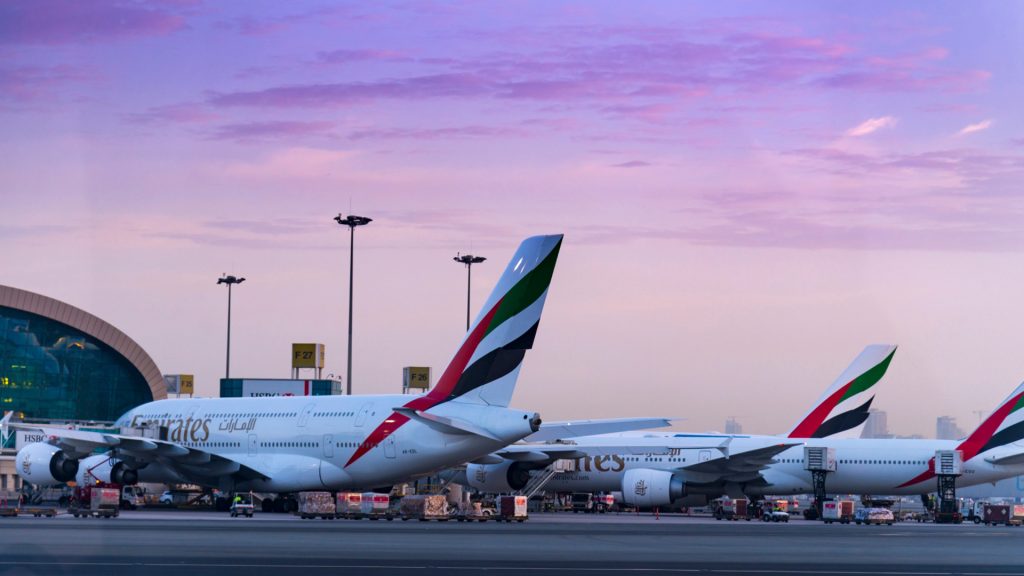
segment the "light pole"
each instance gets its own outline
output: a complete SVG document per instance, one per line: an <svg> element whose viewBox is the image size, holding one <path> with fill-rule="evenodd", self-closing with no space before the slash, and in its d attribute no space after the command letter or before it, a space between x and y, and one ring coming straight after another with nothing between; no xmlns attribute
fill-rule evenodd
<svg viewBox="0 0 1024 576"><path fill-rule="evenodd" d="M369 224L373 220L370 218L351 215L344 217L340 213L333 219L340 225L347 225L350 229L350 262L348 326L348 344L346 386L346 394L352 395L352 349L353 315L353 282L354 260L354 231L356 227Z"/></svg>
<svg viewBox="0 0 1024 576"><path fill-rule="evenodd" d="M466 330L469 331L470 323L470 299L471 277L471 268L472 264L480 263L486 261L485 257L471 255L469 254L465 255L458 254L452 260L465 264L467 271L467 296L466 319Z"/></svg>
<svg viewBox="0 0 1024 576"><path fill-rule="evenodd" d="M225 274L217 280L217 285L226 284L228 288L228 301L227 324L227 340L226 363L226 370L225 379L230 378L230 361L231 339L231 299L232 285L241 283L245 281L245 277L237 277Z"/></svg>

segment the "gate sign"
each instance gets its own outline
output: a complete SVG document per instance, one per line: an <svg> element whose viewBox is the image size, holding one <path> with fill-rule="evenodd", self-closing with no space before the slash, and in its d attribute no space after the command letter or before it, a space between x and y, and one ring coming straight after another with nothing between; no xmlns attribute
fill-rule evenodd
<svg viewBox="0 0 1024 576"><path fill-rule="evenodd" d="M168 394L188 394L190 395L194 393L194 376L190 374L179 374L177 375L165 375L164 380Z"/></svg>
<svg viewBox="0 0 1024 576"><path fill-rule="evenodd" d="M292 343L292 368L316 368L323 369L325 364L325 345L316 343Z"/></svg>
<svg viewBox="0 0 1024 576"><path fill-rule="evenodd" d="M403 385L405 389L420 389L425 390L429 389L431 382L431 372L430 367L403 367Z"/></svg>

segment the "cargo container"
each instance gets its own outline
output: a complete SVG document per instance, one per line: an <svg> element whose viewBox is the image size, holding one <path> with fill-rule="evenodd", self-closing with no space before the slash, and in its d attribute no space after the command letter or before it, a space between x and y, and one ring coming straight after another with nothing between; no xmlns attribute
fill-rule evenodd
<svg viewBox="0 0 1024 576"><path fill-rule="evenodd" d="M717 520L750 520L750 508L748 499L739 499L723 498L713 503L713 517Z"/></svg>
<svg viewBox="0 0 1024 576"><path fill-rule="evenodd" d="M316 518L327 519L334 519L336 516L336 504L335 497L332 493L324 491L311 491L298 493L298 501L299 505L298 514L302 519L312 519Z"/></svg>
<svg viewBox="0 0 1024 576"><path fill-rule="evenodd" d="M1024 523L1024 504L1013 504L1011 512L1011 518L1010 520L1012 524L1018 526Z"/></svg>
<svg viewBox="0 0 1024 576"><path fill-rule="evenodd" d="M383 518L391 521L393 518L390 507L390 498L388 494L384 494L368 492L369 493L363 493L360 506L360 514L362 518L367 518L374 520Z"/></svg>
<svg viewBox="0 0 1024 576"><path fill-rule="evenodd" d="M400 515L403 521L411 519L415 519L423 521L432 520L447 521L449 517L446 498L442 495L413 495L403 497L400 502Z"/></svg>
<svg viewBox="0 0 1024 576"><path fill-rule="evenodd" d="M828 500L822 502L822 520L826 523L830 524L836 522L847 524L853 521L855 513L855 506L852 500Z"/></svg>
<svg viewBox="0 0 1024 576"><path fill-rule="evenodd" d="M509 522L515 521L522 522L527 519L528 511L527 512L528 498L522 495L504 495L497 498L498 507L497 512L497 519Z"/></svg>
<svg viewBox="0 0 1024 576"><path fill-rule="evenodd" d="M110 518L119 516L119 508L121 493L119 488L95 486L88 486L83 488L76 488L74 496L69 506L69 512L76 517L97 517Z"/></svg>
<svg viewBox="0 0 1024 576"><path fill-rule="evenodd" d="M338 492L336 500L336 516L342 518L352 518L357 519L361 517L361 513L362 493L346 492Z"/></svg>
<svg viewBox="0 0 1024 576"><path fill-rule="evenodd" d="M601 513L610 512L615 508L615 497L611 494L599 494L592 497L594 511Z"/></svg>
<svg viewBox="0 0 1024 576"><path fill-rule="evenodd" d="M985 504L983 508L983 522L987 525L998 525L1000 524L1011 525L1010 516L1010 506L1003 504Z"/></svg>

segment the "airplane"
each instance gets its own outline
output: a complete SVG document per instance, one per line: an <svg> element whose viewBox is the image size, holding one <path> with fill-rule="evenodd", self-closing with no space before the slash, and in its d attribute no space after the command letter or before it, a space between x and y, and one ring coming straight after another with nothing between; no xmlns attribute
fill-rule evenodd
<svg viewBox="0 0 1024 576"><path fill-rule="evenodd" d="M625 501L645 506L661 506L692 496L686 503L698 504L724 493L738 493L747 483L757 481L779 454L802 445L807 438L837 438L859 433L865 422L874 396L874 386L885 374L896 350L893 345L872 345L866 347L829 387L796 426L783 436L757 436L706 434L648 433L641 436L587 436L551 444L515 444L467 465L465 475L453 474L456 481L485 492L504 492L521 490L543 469L551 472L543 489L558 492L623 492ZM554 472L555 462L561 459L575 460L574 471ZM644 486L644 494L638 494L634 487Z"/></svg>
<svg viewBox="0 0 1024 576"><path fill-rule="evenodd" d="M131 485L140 482L194 483L228 492L244 490L285 493L309 490L389 489L391 485L486 455L543 429L538 413L508 408L526 350L532 349L563 236L532 236L521 243L436 386L425 395L385 395L159 400L135 407L116 420L120 434L72 430L11 422L9 413L2 425L46 433L49 440L24 446L16 455L17 473L26 481L39 486L69 482L89 472L100 481ZM607 430L624 430L622 421L611 423ZM580 430L602 430L593 421Z"/></svg>

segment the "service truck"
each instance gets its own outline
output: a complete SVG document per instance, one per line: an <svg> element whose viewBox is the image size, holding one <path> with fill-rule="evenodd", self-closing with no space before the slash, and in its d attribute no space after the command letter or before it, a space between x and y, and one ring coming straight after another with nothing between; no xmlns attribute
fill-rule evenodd
<svg viewBox="0 0 1024 576"><path fill-rule="evenodd" d="M826 500L822 502L822 519L825 523L830 524L836 522L847 524L854 520L855 508L853 500Z"/></svg>
<svg viewBox="0 0 1024 576"><path fill-rule="evenodd" d="M68 511L75 517L100 517L107 518L118 517L121 493L120 488L100 485L76 487L72 498L70 502Z"/></svg>

